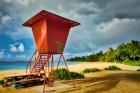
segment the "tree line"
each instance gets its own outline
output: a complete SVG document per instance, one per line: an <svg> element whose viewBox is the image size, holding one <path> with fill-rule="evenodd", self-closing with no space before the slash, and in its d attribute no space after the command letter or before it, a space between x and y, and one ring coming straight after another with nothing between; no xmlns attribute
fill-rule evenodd
<svg viewBox="0 0 140 93"><path fill-rule="evenodd" d="M74 58L67 59L67 61L93 61L91 62L100 61L114 62L117 61L127 61L125 60L130 61L139 61L140 59L140 41L138 41L132 40L131 42L123 43L116 47L115 49L111 48L110 48L104 53L101 51L97 53L94 53L90 55L78 57L74 57Z"/></svg>

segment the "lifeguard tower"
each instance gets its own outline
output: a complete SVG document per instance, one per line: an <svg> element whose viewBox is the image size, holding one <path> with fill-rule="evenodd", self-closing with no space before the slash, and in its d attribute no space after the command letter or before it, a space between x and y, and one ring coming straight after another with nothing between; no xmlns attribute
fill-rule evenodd
<svg viewBox="0 0 140 93"><path fill-rule="evenodd" d="M48 68L47 71L49 73L53 71L54 69L54 55L59 55L59 60L56 62L58 62L57 67L58 68L61 58L62 58L65 63L65 64L67 68L68 69L67 65L65 61L65 59L63 55L64 48L66 43L67 39L70 29L71 28L80 25L80 23L73 21L63 17L57 15L46 11L44 10L43 10L37 14L23 24L23 26L30 27L32 28L32 30L36 46L36 49L29 62L26 69L26 72L30 74L35 73L39 73L40 70L46 66ZM50 58L51 60L51 61L49 60Z"/></svg>
<svg viewBox="0 0 140 93"><path fill-rule="evenodd" d="M44 85L47 84L46 83L46 79L50 79L48 80L51 81L47 83L49 84L53 84L53 76L49 73L52 72L54 69L54 59L54 55L59 55L59 57L58 61L56 61L55 62L57 62L57 68L58 68L61 58L62 59L66 66L67 70L68 70L67 64L66 63L63 54L64 49L70 29L71 28L81 24L77 22L76 22L49 12L43 10L41 11L26 22L23 25L27 27L31 27L32 29L33 34L36 46L36 49L29 61L26 68L26 74L8 76L3 79L4 81L3 86L7 86L18 87L26 86L36 84L42 84L44 81ZM45 66L45 71L47 72L48 76L47 78L45 77L43 82L39 80L43 77L38 76L38 75L42 69L44 69ZM43 89L43 93L46 92L45 89L45 85ZM44 77L45 75L46 77L46 73L44 73Z"/></svg>

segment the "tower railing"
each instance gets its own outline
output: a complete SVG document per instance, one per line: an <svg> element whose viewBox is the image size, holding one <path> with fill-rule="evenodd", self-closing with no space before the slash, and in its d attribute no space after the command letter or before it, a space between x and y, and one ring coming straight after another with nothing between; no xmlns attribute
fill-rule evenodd
<svg viewBox="0 0 140 93"><path fill-rule="evenodd" d="M30 72L32 65L36 59L38 55L38 53L37 49L36 49L29 60L26 66L26 72L27 74L29 70Z"/></svg>

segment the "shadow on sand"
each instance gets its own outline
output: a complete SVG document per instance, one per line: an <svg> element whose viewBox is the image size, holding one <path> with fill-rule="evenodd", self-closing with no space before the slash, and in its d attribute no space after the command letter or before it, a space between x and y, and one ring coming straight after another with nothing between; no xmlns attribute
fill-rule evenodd
<svg viewBox="0 0 140 93"><path fill-rule="evenodd" d="M69 81L69 84L71 84L75 86L76 87L69 89L67 89L63 92L68 92L77 93L81 92L82 93L99 93L110 90L110 89L115 88L120 81L128 80L133 82L136 83L140 83L140 73L116 73L114 74L115 73L111 74L101 77L93 77L77 80L73 80Z"/></svg>

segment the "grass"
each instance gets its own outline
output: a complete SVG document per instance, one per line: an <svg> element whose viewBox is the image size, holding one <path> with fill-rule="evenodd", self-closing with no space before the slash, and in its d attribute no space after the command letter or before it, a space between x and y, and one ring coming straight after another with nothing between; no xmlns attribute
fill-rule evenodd
<svg viewBox="0 0 140 93"><path fill-rule="evenodd" d="M133 66L140 66L140 61L118 61L117 63L125 64Z"/></svg>
<svg viewBox="0 0 140 93"><path fill-rule="evenodd" d="M94 72L101 71L99 69L95 68L86 68L88 69L84 69L83 72L86 73Z"/></svg>
<svg viewBox="0 0 140 93"><path fill-rule="evenodd" d="M108 68L105 68L105 70L111 70L113 71L118 70L122 70L120 68L114 65L111 65L113 66L109 66Z"/></svg>

